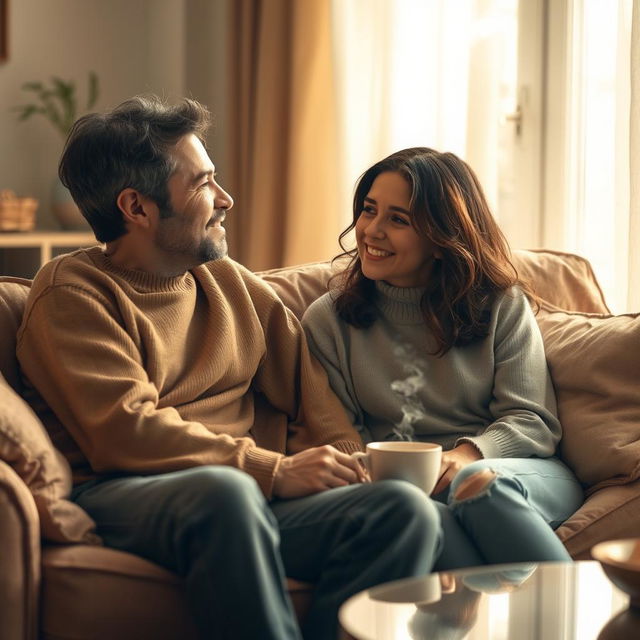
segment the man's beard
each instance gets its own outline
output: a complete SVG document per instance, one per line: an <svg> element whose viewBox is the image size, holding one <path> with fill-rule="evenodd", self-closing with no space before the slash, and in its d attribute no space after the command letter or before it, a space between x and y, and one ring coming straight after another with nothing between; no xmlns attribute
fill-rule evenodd
<svg viewBox="0 0 640 640"><path fill-rule="evenodd" d="M219 240L217 242L210 238L206 238L201 242L198 254L202 261L202 263L221 259L227 256L228 252L228 248L225 236Z"/></svg>
<svg viewBox="0 0 640 640"><path fill-rule="evenodd" d="M161 222L156 239L158 247L167 253L189 258L195 265L221 259L227 256L228 248L225 236L216 241L206 235L196 247L191 239L180 234L180 229L177 234L171 223L182 224L181 216L170 207L160 209ZM217 211L214 215L214 221L220 215Z"/></svg>

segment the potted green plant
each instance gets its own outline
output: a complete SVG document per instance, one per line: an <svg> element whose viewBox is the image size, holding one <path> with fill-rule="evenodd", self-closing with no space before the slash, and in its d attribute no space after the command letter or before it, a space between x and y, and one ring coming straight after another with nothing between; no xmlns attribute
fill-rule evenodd
<svg viewBox="0 0 640 640"><path fill-rule="evenodd" d="M82 111L76 86L73 81L66 81L58 77L52 77L49 84L41 82L27 82L22 85L22 90L32 95L34 100L26 104L14 107L14 111L18 113L18 121L25 121L38 114L43 115L62 136L65 140L73 124L79 116L88 111L95 105L99 95L99 82L97 74L92 71L88 73L87 95ZM71 198L69 193L56 176L52 191L52 211L64 229L86 229L88 224Z"/></svg>

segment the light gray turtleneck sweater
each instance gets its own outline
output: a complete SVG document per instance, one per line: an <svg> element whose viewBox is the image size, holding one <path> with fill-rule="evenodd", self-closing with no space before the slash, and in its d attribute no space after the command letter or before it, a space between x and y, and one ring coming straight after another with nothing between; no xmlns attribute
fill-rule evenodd
<svg viewBox="0 0 640 640"><path fill-rule="evenodd" d="M555 396L546 362L542 338L529 303L520 289L514 288L499 297L494 305L487 337L468 346L451 348L443 357L430 355L435 343L424 322L419 302L424 290L420 288L398 288L379 281L376 285L379 316L369 329L356 329L337 317L333 304L334 292L327 293L309 307L303 318L311 349L327 370L332 387L342 401L365 442L396 439L399 427L404 438L441 443L446 451L462 442L472 442L485 458L552 456L562 434L557 417Z"/></svg>

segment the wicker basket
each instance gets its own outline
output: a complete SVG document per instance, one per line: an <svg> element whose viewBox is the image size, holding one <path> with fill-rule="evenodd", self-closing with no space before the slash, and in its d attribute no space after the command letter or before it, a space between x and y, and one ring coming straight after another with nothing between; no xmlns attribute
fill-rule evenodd
<svg viewBox="0 0 640 640"><path fill-rule="evenodd" d="M35 226L35 213L39 204L37 199L29 197L18 198L12 190L0 190L0 231L31 231Z"/></svg>

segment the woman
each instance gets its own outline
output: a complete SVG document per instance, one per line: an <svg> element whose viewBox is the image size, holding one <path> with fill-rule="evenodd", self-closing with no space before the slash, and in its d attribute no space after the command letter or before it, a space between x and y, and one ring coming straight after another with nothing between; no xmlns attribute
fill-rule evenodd
<svg viewBox="0 0 640 640"><path fill-rule="evenodd" d="M528 300L533 296L512 265L507 243L491 214L478 179L469 166L454 154L414 147L390 155L367 170L356 185L353 222L340 236L341 247L346 235L355 229L356 248L341 255L351 257L337 287L310 306L303 319L312 350L327 370L331 383L366 441L409 439L441 443L444 450L440 477L432 495L438 501L445 544L437 568L442 569L486 563L569 560L569 555L553 531L582 504L582 489L570 470L553 455L561 435L552 383L547 369L542 339Z"/></svg>

